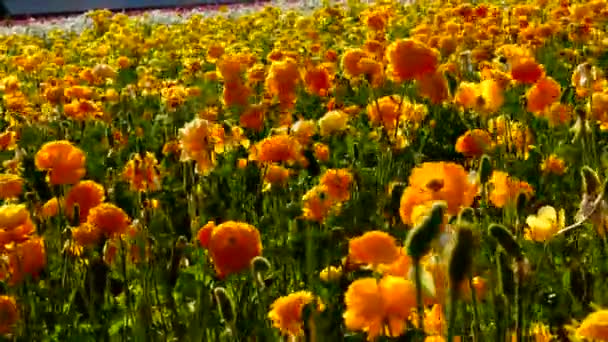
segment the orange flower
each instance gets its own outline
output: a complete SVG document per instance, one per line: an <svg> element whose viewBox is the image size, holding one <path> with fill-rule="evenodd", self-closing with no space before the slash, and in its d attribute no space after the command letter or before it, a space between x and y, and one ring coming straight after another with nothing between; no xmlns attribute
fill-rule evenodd
<svg viewBox="0 0 608 342"><path fill-rule="evenodd" d="M251 92L250 87L246 85L243 81L239 80L238 81L224 82L223 96L222 100L224 105L228 107L235 106L242 107L246 107L249 103L249 96Z"/></svg>
<svg viewBox="0 0 608 342"><path fill-rule="evenodd" d="M402 247L399 252L399 257L393 263L389 264L379 265L379 269L382 274L395 276L405 278L409 277L410 271L412 264L412 260L410 256L409 256L405 247Z"/></svg>
<svg viewBox="0 0 608 342"><path fill-rule="evenodd" d="M353 175L346 169L328 169L323 175L320 180L320 184L327 189L327 193L334 201L338 202L347 201L350 197L350 188L353 181Z"/></svg>
<svg viewBox="0 0 608 342"><path fill-rule="evenodd" d="M329 160L330 156L330 152L329 148L326 144L320 143L315 143L313 146L314 153L314 157L319 161L322 162L326 162Z"/></svg>
<svg viewBox="0 0 608 342"><path fill-rule="evenodd" d="M283 108L291 108L296 100L296 87L300 80L300 76L297 63L292 59L289 58L281 61L274 61L271 66L266 81L266 89L270 95L278 97L279 102Z"/></svg>
<svg viewBox="0 0 608 342"><path fill-rule="evenodd" d="M52 198L46 202L44 204L40 210L40 215L43 219L47 219L55 216L58 214L60 206L60 202L57 197Z"/></svg>
<svg viewBox="0 0 608 342"><path fill-rule="evenodd" d="M546 77L539 80L533 87L529 89L526 95L528 103L527 104L527 111L534 113L539 113L545 111L550 105L559 100L561 93L560 85L556 81L549 77Z"/></svg>
<svg viewBox="0 0 608 342"><path fill-rule="evenodd" d="M231 83L240 82L247 67L242 61L241 57L238 55L225 55L217 64L217 70L223 79L225 83Z"/></svg>
<svg viewBox="0 0 608 342"><path fill-rule="evenodd" d="M326 96L331 88L332 76L329 71L325 66L322 65L318 66L312 66L307 69L304 76L304 82L306 86L307 91L313 94L320 96Z"/></svg>
<svg viewBox="0 0 608 342"><path fill-rule="evenodd" d="M319 185L310 189L302 198L303 206L303 217L309 220L320 222L323 222L329 214L335 203L332 199L332 197L328 195L328 191L326 187Z"/></svg>
<svg viewBox="0 0 608 342"><path fill-rule="evenodd" d="M400 277L386 276L379 280L372 278L364 278L356 280L351 284L345 294L346 311L343 316L346 327L350 330L367 332L368 340L373 340L379 336L384 335L395 337L400 336L404 331L407 320L416 304L416 290L414 284L410 281Z"/></svg>
<svg viewBox="0 0 608 342"><path fill-rule="evenodd" d="M604 309L603 310L599 310L592 313L587 316L576 330L576 336L579 337L591 340L606 341L608 340L608 310Z"/></svg>
<svg viewBox="0 0 608 342"><path fill-rule="evenodd" d="M388 131L395 129L400 118L405 116L405 106L403 104L405 101L401 99L401 97L397 95L393 95L389 96L385 96L367 105L367 113L371 122L376 125L382 125Z"/></svg>
<svg viewBox="0 0 608 342"><path fill-rule="evenodd" d="M495 206L501 208L508 204L515 202L520 193L524 193L528 196L532 196L534 191L530 184L526 182L518 180L509 176L506 172L500 171L494 171L490 180L491 190L489 199Z"/></svg>
<svg viewBox="0 0 608 342"><path fill-rule="evenodd" d="M273 185L284 185L289 177L289 170L281 166L272 164L268 166L264 175L264 182Z"/></svg>
<svg viewBox="0 0 608 342"><path fill-rule="evenodd" d="M375 265L384 264L391 264L397 261L400 255L400 250L396 243L395 238L385 232L379 231L369 231L358 237L350 239L349 244L349 248L348 259L356 263Z"/></svg>
<svg viewBox="0 0 608 342"><path fill-rule="evenodd" d="M96 226L87 222L83 222L77 227L71 230L73 240L80 246L89 246L93 245L99 241L103 234L103 232Z"/></svg>
<svg viewBox="0 0 608 342"><path fill-rule="evenodd" d="M157 191L161 189L160 178L158 170L158 161L152 152L146 152L144 156L137 154L130 160L126 164L122 174L123 178L129 181L132 190L139 191Z"/></svg>
<svg viewBox="0 0 608 342"><path fill-rule="evenodd" d="M87 223L94 225L104 234L109 237L124 234L129 226L130 220L127 214L120 208L110 203L103 203L91 209L87 218Z"/></svg>
<svg viewBox="0 0 608 342"><path fill-rule="evenodd" d="M35 156L35 165L40 170L49 170L47 179L52 185L75 184L86 174L85 163L85 155L83 151L73 145L68 141L63 140L59 141L54 141L44 144Z"/></svg>
<svg viewBox="0 0 608 342"><path fill-rule="evenodd" d="M427 98L434 104L440 104L449 97L449 93L447 81L443 73L439 72L433 72L435 73L430 73L423 76L417 81L418 87L419 92L422 97Z"/></svg>
<svg viewBox="0 0 608 342"><path fill-rule="evenodd" d="M473 83L469 82L461 82L454 97L454 102L459 105L467 109L473 108L477 105L478 101L478 97L480 96L477 85Z"/></svg>
<svg viewBox="0 0 608 342"><path fill-rule="evenodd" d="M352 79L361 76L364 72L360 64L360 62L363 58L367 57L367 53L360 49L352 49L345 52L343 56L341 61L343 70L346 77Z"/></svg>
<svg viewBox="0 0 608 342"><path fill-rule="evenodd" d="M546 113L546 117L548 120L551 127L569 124L572 119L573 115L573 110L571 106L559 103L560 102L554 102Z"/></svg>
<svg viewBox="0 0 608 342"><path fill-rule="evenodd" d="M594 92L591 97L591 116L590 114L591 119L604 123L608 122L608 93L600 92Z"/></svg>
<svg viewBox="0 0 608 342"><path fill-rule="evenodd" d="M438 65L439 54L436 50L432 49L420 42L410 39L405 40L401 39L394 42L388 47L386 55L389 63L389 74L395 82L401 82L421 78L425 75L434 73L437 69Z"/></svg>
<svg viewBox="0 0 608 342"><path fill-rule="evenodd" d="M0 252L4 249L6 245L14 242L19 243L28 239L30 235L35 232L35 228L31 219L29 212L24 204L8 204L0 207Z"/></svg>
<svg viewBox="0 0 608 342"><path fill-rule="evenodd" d="M204 119L196 118L179 130L180 140L180 146L182 150L181 161L185 161L192 160L196 161L196 171L203 174L208 174L212 170L216 163L216 153L221 153L224 149L224 131L221 125L212 123Z"/></svg>
<svg viewBox="0 0 608 342"><path fill-rule="evenodd" d="M14 297L5 295L0 295L0 334L4 335L12 332L14 325L18 322L19 318L19 313L16 301Z"/></svg>
<svg viewBox="0 0 608 342"><path fill-rule="evenodd" d="M258 132L262 130L264 126L264 120L265 110L263 106L258 104L254 104L249 106L241 115L239 119L240 125L244 128L253 130Z"/></svg>
<svg viewBox="0 0 608 342"><path fill-rule="evenodd" d="M480 111L487 113L494 113L500 109L504 103L504 90L500 83L494 79L488 79L479 83L478 87L480 96L477 99L477 105Z"/></svg>
<svg viewBox="0 0 608 342"><path fill-rule="evenodd" d="M294 123L291 127L291 132L293 136L297 139L300 144L305 145L309 144L316 132L316 123L312 120L306 120L300 119Z"/></svg>
<svg viewBox="0 0 608 342"><path fill-rule="evenodd" d="M455 148L457 152L461 153L468 157L479 157L488 151L492 144L491 137L488 132L480 129L468 130L464 135L463 135L458 138Z"/></svg>
<svg viewBox="0 0 608 342"><path fill-rule="evenodd" d="M271 306L271 310L268 315L272 322L274 327L279 329L282 334L294 337L303 335L302 311L305 306L315 301L315 297L310 291L299 291L279 298L274 301ZM316 306L319 311L323 311L323 305L320 303Z"/></svg>
<svg viewBox="0 0 608 342"><path fill-rule="evenodd" d="M11 149L13 149L16 145L17 136L16 132L8 130L0 134L0 150L5 151Z"/></svg>
<svg viewBox="0 0 608 342"><path fill-rule="evenodd" d="M249 159L265 163L278 163L283 162L291 164L301 159L300 143L299 145L297 138L284 134L277 135L268 137L259 142L251 148Z"/></svg>
<svg viewBox="0 0 608 342"><path fill-rule="evenodd" d="M9 258L9 269L11 274L10 283L11 285L15 285L23 281L27 275L36 278L41 270L46 266L46 252L43 238L37 237L33 237L17 245L14 249L10 251Z"/></svg>
<svg viewBox="0 0 608 342"><path fill-rule="evenodd" d="M471 205L477 193L477 186L469 182L468 178L468 174L462 166L451 162L427 162L416 168L412 172L409 178L409 186L404 192L402 196L400 208L400 214L403 222L407 224L414 224L411 220L411 215L415 206L433 201L445 201L448 206L447 212L451 215L456 215L463 207L467 207Z"/></svg>
<svg viewBox="0 0 608 342"><path fill-rule="evenodd" d="M4 199L15 198L22 194L23 188L23 180L20 176L11 174L0 174L0 198Z"/></svg>
<svg viewBox="0 0 608 342"><path fill-rule="evenodd" d="M103 202L105 198L105 192L103 186L91 180L86 180L80 182L71 188L66 197L65 208L66 215L71 218L75 215L75 205L78 205L78 216L80 220L79 223L86 222L90 210Z"/></svg>
<svg viewBox="0 0 608 342"><path fill-rule="evenodd" d="M217 226L212 222L210 222L198 231L198 237L200 244L208 250L213 261L218 277L223 278L231 274L240 272L248 268L252 259L261 255L262 247L259 231L253 226L243 222L227 221Z"/></svg>
<svg viewBox="0 0 608 342"><path fill-rule="evenodd" d="M512 79L525 84L533 84L537 82L544 74L544 70L543 66L539 64L532 58L520 58L516 59L511 67L511 75Z"/></svg>
<svg viewBox="0 0 608 342"><path fill-rule="evenodd" d="M554 154L552 154L545 159L541 165L541 171L546 174L551 173L557 175L562 175L566 172L567 168L563 159Z"/></svg>

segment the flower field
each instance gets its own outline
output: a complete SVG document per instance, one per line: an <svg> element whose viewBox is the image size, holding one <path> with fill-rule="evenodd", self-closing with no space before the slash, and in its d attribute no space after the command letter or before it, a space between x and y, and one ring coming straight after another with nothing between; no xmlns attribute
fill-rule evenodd
<svg viewBox="0 0 608 342"><path fill-rule="evenodd" d="M148 12L130 16L103 10L61 20L0 28L0 162L0 341L495 341L608 341L608 94L608 3L604 0L550 0L473 3L456 0L364 3L354 0L306 6L296 3L220 8L214 11Z"/></svg>

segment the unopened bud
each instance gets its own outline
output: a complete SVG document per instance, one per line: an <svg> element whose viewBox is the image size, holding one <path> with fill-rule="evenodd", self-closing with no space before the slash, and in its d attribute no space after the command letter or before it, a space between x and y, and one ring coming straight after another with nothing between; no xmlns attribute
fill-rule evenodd
<svg viewBox="0 0 608 342"><path fill-rule="evenodd" d="M519 244L509 230L505 226L498 224L491 224L489 228L490 235L495 238L504 250L512 257L517 260L523 259L523 252Z"/></svg>
<svg viewBox="0 0 608 342"><path fill-rule="evenodd" d="M269 261L265 258L261 256L257 256L251 260L251 270L254 280L259 288L263 290L266 285L265 278L265 274L271 269L271 265Z"/></svg>
<svg viewBox="0 0 608 342"><path fill-rule="evenodd" d="M583 192L595 198L599 193L601 188L601 183L600 179L598 175L594 170L587 166L583 166L581 170L582 180Z"/></svg>
<svg viewBox="0 0 608 342"><path fill-rule="evenodd" d="M460 288L460 284L470 276L473 261L474 239L473 230L467 225L463 225L458 229L456 242L449 261L448 270L451 288L456 290Z"/></svg>
<svg viewBox="0 0 608 342"><path fill-rule="evenodd" d="M480 162L478 175L479 177L479 184L482 185L486 184L489 180L492 174L492 168L491 161L489 156L484 154L481 159Z"/></svg>
<svg viewBox="0 0 608 342"><path fill-rule="evenodd" d="M429 215L423 219L421 223L418 225L408 234L406 242L407 253L415 260L419 260L426 254L427 254L431 247L431 243L439 234L441 226L443 222L444 213L447 208L445 202L438 201L433 204Z"/></svg>
<svg viewBox="0 0 608 342"><path fill-rule="evenodd" d="M213 290L214 297L218 305L219 311L221 316L226 323L229 327L234 325L236 318L234 304L232 300L228 294L225 288L221 287L218 287Z"/></svg>

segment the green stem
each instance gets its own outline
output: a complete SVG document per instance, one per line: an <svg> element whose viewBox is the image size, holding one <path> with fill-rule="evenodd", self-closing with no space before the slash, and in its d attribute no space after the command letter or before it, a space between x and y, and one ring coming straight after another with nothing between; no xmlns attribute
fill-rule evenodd
<svg viewBox="0 0 608 342"><path fill-rule="evenodd" d="M457 309L457 290L452 286L450 289L450 298L448 318L448 329L447 342L453 342L454 338L455 323L456 319Z"/></svg>
<svg viewBox="0 0 608 342"><path fill-rule="evenodd" d="M421 268L420 261L418 258L414 260L415 274L416 297L417 301L418 321L418 326L422 333L421 335L423 342L425 337L424 318L424 308L422 290Z"/></svg>
<svg viewBox="0 0 608 342"><path fill-rule="evenodd" d="M474 326L473 331L473 341L476 342L480 341L481 330L480 327L479 316L477 302L477 297L476 290L473 283L473 278L469 276L469 285L471 293L471 300L472 302ZM481 336L481 340L483 340L483 336Z"/></svg>

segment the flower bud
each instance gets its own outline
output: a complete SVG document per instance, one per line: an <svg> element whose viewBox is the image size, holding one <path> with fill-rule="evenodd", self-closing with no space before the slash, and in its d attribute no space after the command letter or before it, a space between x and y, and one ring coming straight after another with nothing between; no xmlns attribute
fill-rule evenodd
<svg viewBox="0 0 608 342"><path fill-rule="evenodd" d="M463 225L458 229L456 242L449 261L448 270L451 288L455 290L454 295L457 295L457 290L459 289L459 285L470 276L473 260L473 254L474 244L475 244L473 231L469 225Z"/></svg>
<svg viewBox="0 0 608 342"><path fill-rule="evenodd" d="M593 197L599 195L601 187L601 182L598 174L594 170L587 166L583 166L581 170L581 174L583 182L582 184L583 188L583 193L587 194Z"/></svg>
<svg viewBox="0 0 608 342"><path fill-rule="evenodd" d="M428 216L407 235L406 246L408 254L415 260L419 260L426 254L427 254L431 247L431 243L439 234L441 226L443 222L444 213L447 208L445 202L438 201L433 204Z"/></svg>
<svg viewBox="0 0 608 342"><path fill-rule="evenodd" d="M225 288L221 287L218 287L213 290L214 297L218 305L219 311L221 316L228 326L233 326L236 320L236 316L234 307L234 303L228 294Z"/></svg>
<svg viewBox="0 0 608 342"><path fill-rule="evenodd" d="M489 180L492 174L492 168L491 161L489 156L484 154L481 159L480 161L479 170L479 184L482 185L486 184Z"/></svg>
<svg viewBox="0 0 608 342"><path fill-rule="evenodd" d="M495 238L501 246L509 255L517 260L523 259L523 252L521 247L518 243L513 235L509 231L505 226L498 224L491 224L489 228L489 232L491 236Z"/></svg>
<svg viewBox="0 0 608 342"><path fill-rule="evenodd" d="M261 256L256 256L251 261L251 270L254 280L259 288L263 290L266 286L265 281L265 274L271 269L271 265L269 261L265 258Z"/></svg>

